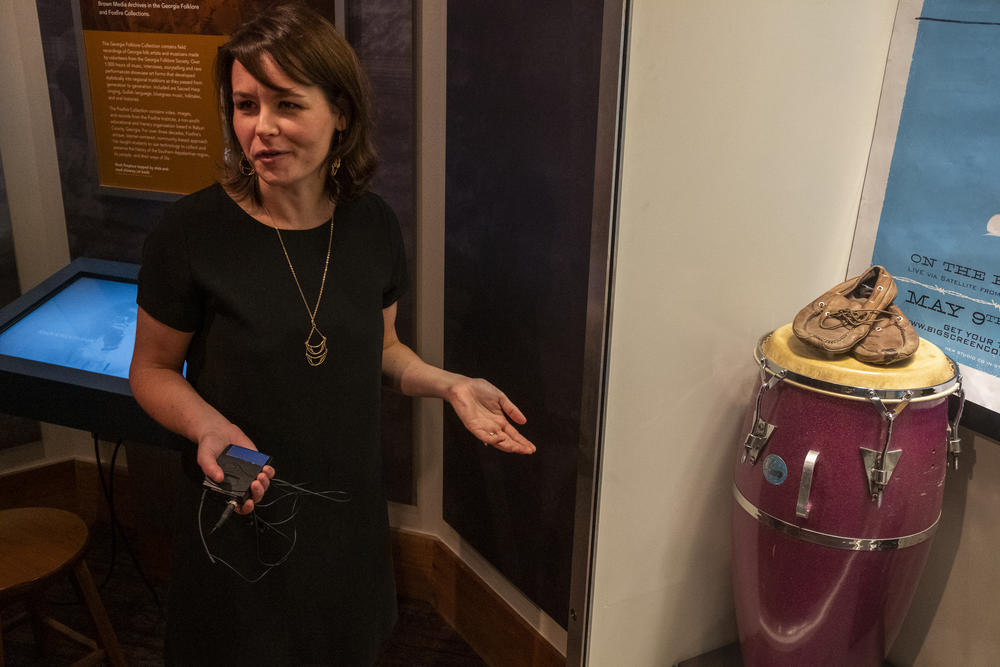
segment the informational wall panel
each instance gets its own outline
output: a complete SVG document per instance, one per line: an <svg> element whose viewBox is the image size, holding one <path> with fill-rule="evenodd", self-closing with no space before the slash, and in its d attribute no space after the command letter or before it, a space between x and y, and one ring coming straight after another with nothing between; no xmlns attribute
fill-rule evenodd
<svg viewBox="0 0 1000 667"><path fill-rule="evenodd" d="M99 180L101 186L187 194L212 183L222 150L216 102L210 72L215 53L226 38L222 36L157 34L84 30L84 43L90 75L91 105Z"/></svg>
<svg viewBox="0 0 1000 667"><path fill-rule="evenodd" d="M254 3L225 0L193 0L186 2L78 0L88 96L99 183L103 187L152 192L187 194L213 183L224 150L215 93L213 65L217 49L238 26L256 14ZM316 4L318 11L336 23L335 6L344 4L340 1Z"/></svg>
<svg viewBox="0 0 1000 667"><path fill-rule="evenodd" d="M476 441L447 410L445 429L444 512L446 521L557 622L567 625L587 301L602 20L601 1L537 3L522 0L505 3L448 3L445 360L447 369L491 379L524 411L529 423L519 429L539 447L530 457L503 454Z"/></svg>

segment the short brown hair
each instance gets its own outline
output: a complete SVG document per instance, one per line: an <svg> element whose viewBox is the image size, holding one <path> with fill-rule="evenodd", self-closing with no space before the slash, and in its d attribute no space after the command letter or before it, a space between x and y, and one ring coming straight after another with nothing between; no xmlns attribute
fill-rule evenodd
<svg viewBox="0 0 1000 667"><path fill-rule="evenodd" d="M232 65L237 59L255 79L276 90L281 90L266 75L262 62L266 54L293 80L303 85L319 85L330 104L342 112L347 120L347 130L336 133L325 162L326 190L332 201L345 201L355 198L367 190L378 161L373 139L373 108L369 82L353 49L333 25L317 12L300 2L274 4L239 28L218 50L215 72L226 155L221 169L220 182L238 197L250 197L259 204L259 188L256 174L247 176L239 169L243 154L233 128L234 104L232 86ZM336 158L341 158L341 165L335 177L330 176L330 167Z"/></svg>

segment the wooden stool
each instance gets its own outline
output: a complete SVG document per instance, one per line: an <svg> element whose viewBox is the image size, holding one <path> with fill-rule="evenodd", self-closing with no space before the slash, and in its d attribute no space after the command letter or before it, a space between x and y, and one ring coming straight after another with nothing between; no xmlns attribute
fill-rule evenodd
<svg viewBox="0 0 1000 667"><path fill-rule="evenodd" d="M36 641L40 641L42 626L48 626L93 650L73 665L82 667L105 660L111 665L124 667L126 663L113 629L83 556L90 537L87 526L78 515L58 509L33 507L0 511L0 609L11 601L22 599L26 601L29 609ZM68 572L72 572L99 638L99 644L50 617L41 615L37 602L56 577ZM2 626L0 622L0 667L4 666Z"/></svg>

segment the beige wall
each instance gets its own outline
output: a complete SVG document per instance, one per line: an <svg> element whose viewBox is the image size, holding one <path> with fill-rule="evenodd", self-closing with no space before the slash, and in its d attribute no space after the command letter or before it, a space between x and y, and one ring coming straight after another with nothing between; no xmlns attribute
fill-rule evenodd
<svg viewBox="0 0 1000 667"><path fill-rule="evenodd" d="M730 517L732 465L742 416L756 379L751 352L758 336L792 319L797 309L845 275L895 9L895 0L850 0L806 2L799 0L636 0L633 5L623 156L622 185L590 646L590 665L669 665L733 641L736 634L730 580Z"/></svg>
<svg viewBox="0 0 1000 667"><path fill-rule="evenodd" d="M736 639L730 578L730 490L733 458L742 438L739 423L757 380L750 353L757 336L790 320L802 305L845 276L896 5L895 0L699 2L636 0L633 8L620 217L589 664L670 665ZM993 441L964 431L965 452L959 472L949 472L942 523L912 607L889 658L897 665L996 665L1000 642L995 626L1000 613L996 581L1000 580L1000 542L993 521L1000 503L1000 447Z"/></svg>
<svg viewBox="0 0 1000 667"><path fill-rule="evenodd" d="M21 289L27 290L68 263L69 255L60 181L36 8L34 0L11 0L0 5L0 54L3 58L3 66L0 70L0 84L5 92L0 97L0 143L7 187Z"/></svg>
<svg viewBox="0 0 1000 667"><path fill-rule="evenodd" d="M24 292L69 263L68 244L47 84L35 0L9 0L0 3L0 88L0 149L5 175L19 279ZM43 424L43 441L0 451L0 471L8 471L68 458L92 456L92 446L88 434Z"/></svg>

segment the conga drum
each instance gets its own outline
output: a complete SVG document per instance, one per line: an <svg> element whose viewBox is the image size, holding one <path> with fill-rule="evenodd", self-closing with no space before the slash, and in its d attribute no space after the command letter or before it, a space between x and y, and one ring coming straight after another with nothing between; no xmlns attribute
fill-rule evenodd
<svg viewBox="0 0 1000 667"><path fill-rule="evenodd" d="M962 392L956 364L925 339L913 357L890 367L875 367L846 356L831 358L796 339L788 324L760 340L755 352L762 381L746 418L746 440L738 450L733 487L734 590L743 662L749 666L762 666L881 665L899 629L927 557L932 536L940 518L946 467L958 453L957 420L949 424L948 395Z"/></svg>

